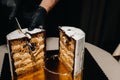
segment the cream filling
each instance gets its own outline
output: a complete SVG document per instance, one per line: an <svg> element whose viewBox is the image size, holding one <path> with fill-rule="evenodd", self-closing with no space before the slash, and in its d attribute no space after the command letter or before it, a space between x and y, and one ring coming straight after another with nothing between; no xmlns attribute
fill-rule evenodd
<svg viewBox="0 0 120 80"><path fill-rule="evenodd" d="M31 58L31 55L28 53L19 54L21 53L15 53L14 55L13 53L13 58L15 62L19 60L24 60L28 58Z"/></svg>
<svg viewBox="0 0 120 80"><path fill-rule="evenodd" d="M25 61L21 60L20 60L14 63L15 67L15 68L19 68L25 66L30 63L32 63L32 60L28 58L29 59L23 60Z"/></svg>
<svg viewBox="0 0 120 80"><path fill-rule="evenodd" d="M70 64L66 62L66 60L62 55L60 58L61 63L62 62L69 72L72 72L73 68Z"/></svg>
<svg viewBox="0 0 120 80"><path fill-rule="evenodd" d="M41 37L34 37L36 38L32 38L30 42L37 43L43 42L45 40Z"/></svg>
<svg viewBox="0 0 120 80"><path fill-rule="evenodd" d="M44 44L42 45L40 45L39 48L32 52L33 55L36 56L42 51L45 46Z"/></svg>
<svg viewBox="0 0 120 80"><path fill-rule="evenodd" d="M64 50L59 51L61 52L60 57L63 57L66 61L66 63L71 64L69 65L73 66L73 58L72 58L66 54Z"/></svg>
<svg viewBox="0 0 120 80"><path fill-rule="evenodd" d="M33 63L29 63L31 64L27 64L27 65L16 69L15 71L17 74L18 75L28 72L28 71L32 71L33 69L33 65L34 67Z"/></svg>
<svg viewBox="0 0 120 80"><path fill-rule="evenodd" d="M72 59L74 56L73 52L68 50L63 44L60 40L60 49L65 51L69 56L71 56Z"/></svg>
<svg viewBox="0 0 120 80"><path fill-rule="evenodd" d="M40 52L35 58L36 60L43 59L44 59L44 51Z"/></svg>

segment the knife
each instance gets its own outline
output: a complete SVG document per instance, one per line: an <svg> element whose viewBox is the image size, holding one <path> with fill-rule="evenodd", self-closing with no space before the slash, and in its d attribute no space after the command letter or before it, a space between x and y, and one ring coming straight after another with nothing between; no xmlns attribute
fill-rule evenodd
<svg viewBox="0 0 120 80"><path fill-rule="evenodd" d="M34 55L32 53L32 48L33 48L31 44L28 40L32 38L31 37L30 34L26 33L23 32L20 24L17 18L15 16L16 23L17 21L18 29L18 30L28 38L27 40L26 38L26 46L28 46L30 55L31 55L33 61L36 62L35 59Z"/></svg>
<svg viewBox="0 0 120 80"><path fill-rule="evenodd" d="M28 33L24 33L22 30L21 26L17 18L15 16L16 23L17 21L18 29L22 34L24 34L29 40L31 37Z"/></svg>
<svg viewBox="0 0 120 80"><path fill-rule="evenodd" d="M92 56L98 64L102 70L108 78L110 80L120 80L120 65L116 59L108 52L92 44L86 42L85 44L85 48L89 51Z"/></svg>

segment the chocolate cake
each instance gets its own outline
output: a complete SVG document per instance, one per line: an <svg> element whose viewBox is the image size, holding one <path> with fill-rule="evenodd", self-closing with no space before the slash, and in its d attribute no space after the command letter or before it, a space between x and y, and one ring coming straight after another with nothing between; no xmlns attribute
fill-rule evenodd
<svg viewBox="0 0 120 80"><path fill-rule="evenodd" d="M66 68L68 72L72 73L73 80L83 80L81 79L82 77L83 61L84 59L83 60L84 56L84 50L85 36L84 32L78 28L65 26L63 26L59 28L60 35L59 40L59 58L62 63L63 63Z"/></svg>
<svg viewBox="0 0 120 80"><path fill-rule="evenodd" d="M21 30L23 31L23 32L28 34L32 37L31 38L25 37L27 36L22 33L18 31L20 30L16 30L12 32L7 35L7 42L9 49L12 67L13 74L15 74L12 76L17 77L28 74L28 73L33 72L38 69L43 65L44 65L44 61L45 47L45 30L41 29L35 29L32 31L28 31L28 29L26 28Z"/></svg>

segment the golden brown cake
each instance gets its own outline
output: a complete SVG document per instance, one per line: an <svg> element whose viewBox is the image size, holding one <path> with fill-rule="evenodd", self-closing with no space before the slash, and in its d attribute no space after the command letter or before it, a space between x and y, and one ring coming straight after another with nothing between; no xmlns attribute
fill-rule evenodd
<svg viewBox="0 0 120 80"><path fill-rule="evenodd" d="M72 76L73 80L81 80L83 67L84 50L85 36L84 32L78 28L65 26L63 26L59 28L60 35L59 40L59 58L62 63L66 68L68 72L72 73Z"/></svg>
<svg viewBox="0 0 120 80"><path fill-rule="evenodd" d="M31 37L29 40L28 37L27 37L22 33L17 30L16 30L12 32L7 35L8 44L10 55L12 66L12 70L14 75L13 76L17 77L22 76L35 71L39 69L40 67L44 65L44 61L45 47L45 30L41 29L35 29L32 31L28 31L27 28L23 29L22 29L24 33L28 32Z"/></svg>
<svg viewBox="0 0 120 80"><path fill-rule="evenodd" d="M10 55L10 60L12 68L11 72L12 72L13 75L12 76L18 80L30 80L28 79L35 80L50 80L48 79L49 78L45 79L46 74L44 74L44 69L40 68L45 64L44 57L45 59L46 45L46 41L45 43L46 38L45 34L45 30L41 29L35 29L32 31L28 31L28 29L26 28L21 30L25 33L30 33L28 34L32 37L30 38L26 37L25 35L17 30L16 30L12 32L7 35L7 43ZM83 31L78 28L65 26L61 26L63 27L59 27L59 42L55 44L59 44L59 52L58 56L60 61L58 65L58 71L68 73L72 73L64 79L65 80L82 80L82 75L84 56L84 51L85 35ZM63 80L63 79L63 77L62 76L58 76L59 78L59 80ZM51 46L50 44L49 46Z"/></svg>

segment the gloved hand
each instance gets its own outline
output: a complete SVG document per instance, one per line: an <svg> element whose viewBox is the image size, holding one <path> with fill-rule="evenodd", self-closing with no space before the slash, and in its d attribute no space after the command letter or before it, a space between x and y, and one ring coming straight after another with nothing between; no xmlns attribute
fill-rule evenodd
<svg viewBox="0 0 120 80"><path fill-rule="evenodd" d="M2 4L6 6L10 9L9 20L13 20L17 13L17 11L22 1L23 0L2 0Z"/></svg>
<svg viewBox="0 0 120 80"><path fill-rule="evenodd" d="M30 30L30 31L34 29L34 28L38 28L40 26L44 27L45 23L45 19L46 19L47 12L43 7L39 6L36 10L32 17L32 21L29 27L28 26L28 30Z"/></svg>

